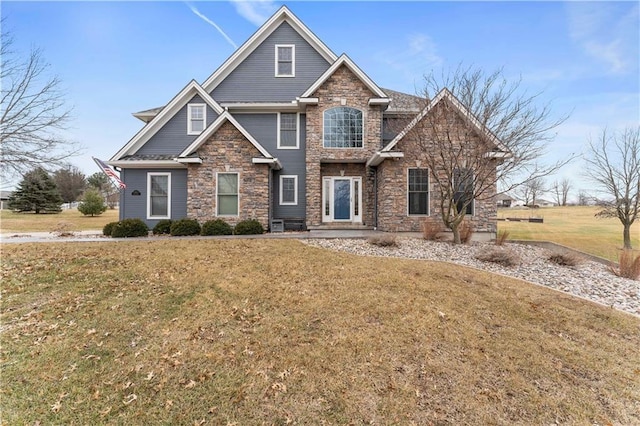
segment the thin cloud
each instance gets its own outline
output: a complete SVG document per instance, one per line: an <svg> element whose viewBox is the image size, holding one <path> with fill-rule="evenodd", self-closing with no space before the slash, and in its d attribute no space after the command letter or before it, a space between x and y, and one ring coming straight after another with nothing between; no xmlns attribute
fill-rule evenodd
<svg viewBox="0 0 640 426"><path fill-rule="evenodd" d="M186 4L189 8L195 15L199 17L207 23L213 26L225 39L228 42L236 49L238 48L237 44L233 40L214 22L204 15L192 5L186 2Z"/></svg>
<svg viewBox="0 0 640 426"><path fill-rule="evenodd" d="M572 40L590 56L607 65L609 72L618 74L627 72L637 67L638 47L637 43L639 8L635 3L615 3L570 2L566 4L569 34Z"/></svg>
<svg viewBox="0 0 640 426"><path fill-rule="evenodd" d="M241 16L257 26L260 26L277 10L278 6L271 0L257 0L253 1L243 0L231 0L231 3L235 6L236 10Z"/></svg>

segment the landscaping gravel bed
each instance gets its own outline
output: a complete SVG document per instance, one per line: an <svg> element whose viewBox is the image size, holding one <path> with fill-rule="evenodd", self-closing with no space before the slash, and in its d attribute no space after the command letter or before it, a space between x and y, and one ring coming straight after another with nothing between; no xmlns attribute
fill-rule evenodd
<svg viewBox="0 0 640 426"><path fill-rule="evenodd" d="M488 243L473 243L469 245L456 245L444 242L436 242L413 238L397 238L398 247L381 247L373 244L364 239L317 239L301 240L306 244L360 255L419 259L450 262L493 272L539 284L598 302L640 316L640 282L618 277L612 273L608 267L602 264L585 260L575 267L561 266L551 262L547 259L553 252L543 248L519 244L505 244L502 248ZM476 255L494 249L503 249L512 251L519 259L519 265L509 267L476 259Z"/></svg>

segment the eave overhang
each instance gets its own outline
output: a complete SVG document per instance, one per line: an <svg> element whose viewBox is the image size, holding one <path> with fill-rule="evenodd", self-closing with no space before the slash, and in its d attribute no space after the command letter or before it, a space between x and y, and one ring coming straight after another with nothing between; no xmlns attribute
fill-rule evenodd
<svg viewBox="0 0 640 426"><path fill-rule="evenodd" d="M282 169L282 165L280 162L277 158L271 158L255 157L257 158L252 158L252 163L255 164L264 164L269 165L269 167L275 170L280 170Z"/></svg>
<svg viewBox="0 0 640 426"><path fill-rule="evenodd" d="M179 163L174 160L122 160L118 161L109 161L106 163L112 166L129 169L130 168L173 168L185 168L186 165Z"/></svg>
<svg viewBox="0 0 640 426"><path fill-rule="evenodd" d="M366 167L373 167L377 166L382 163L386 159L398 159L404 157L404 153L399 151L391 151L385 152L379 151L374 153L372 157L366 162Z"/></svg>

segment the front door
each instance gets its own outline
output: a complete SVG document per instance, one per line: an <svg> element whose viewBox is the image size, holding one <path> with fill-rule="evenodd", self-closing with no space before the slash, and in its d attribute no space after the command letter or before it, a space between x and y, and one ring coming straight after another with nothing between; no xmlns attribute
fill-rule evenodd
<svg viewBox="0 0 640 426"><path fill-rule="evenodd" d="M362 222L362 188L362 179L359 177L323 177L323 222Z"/></svg>

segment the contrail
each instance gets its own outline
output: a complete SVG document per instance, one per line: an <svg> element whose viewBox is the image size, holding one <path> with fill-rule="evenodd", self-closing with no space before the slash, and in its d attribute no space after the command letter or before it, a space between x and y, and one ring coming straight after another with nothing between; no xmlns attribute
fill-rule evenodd
<svg viewBox="0 0 640 426"><path fill-rule="evenodd" d="M190 8L190 9L193 13L202 19L209 24L216 28L219 33L236 49L238 48L238 47L228 35L214 22L208 18L200 12L192 5L188 3L185 4Z"/></svg>

